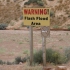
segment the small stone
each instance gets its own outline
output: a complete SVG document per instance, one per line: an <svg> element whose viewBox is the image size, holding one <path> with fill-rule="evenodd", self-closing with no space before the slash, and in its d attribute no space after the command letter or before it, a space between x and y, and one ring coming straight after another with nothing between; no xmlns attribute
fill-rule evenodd
<svg viewBox="0 0 70 70"><path fill-rule="evenodd" d="M22 65L24 63L20 62L19 65Z"/></svg>

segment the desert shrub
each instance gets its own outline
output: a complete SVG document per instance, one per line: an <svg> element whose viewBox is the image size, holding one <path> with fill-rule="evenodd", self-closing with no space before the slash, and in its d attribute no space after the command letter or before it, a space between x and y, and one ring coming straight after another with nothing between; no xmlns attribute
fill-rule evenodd
<svg viewBox="0 0 70 70"><path fill-rule="evenodd" d="M38 0L37 3L39 6L43 6L45 4L43 2Z"/></svg>
<svg viewBox="0 0 70 70"><path fill-rule="evenodd" d="M22 63L26 62L27 58L25 57L23 58L22 58L21 62L22 60Z"/></svg>
<svg viewBox="0 0 70 70"><path fill-rule="evenodd" d="M7 61L6 65L7 64L8 65L12 65L12 62Z"/></svg>
<svg viewBox="0 0 70 70"><path fill-rule="evenodd" d="M7 65L11 65L12 63L8 61L7 62L0 60L0 65L7 64Z"/></svg>
<svg viewBox="0 0 70 70"><path fill-rule="evenodd" d="M70 14L68 16L70 19Z"/></svg>
<svg viewBox="0 0 70 70"><path fill-rule="evenodd" d="M0 23L0 30L5 30L8 25L9 24L4 23Z"/></svg>
<svg viewBox="0 0 70 70"><path fill-rule="evenodd" d="M21 57L19 56L15 58L15 63L18 64L21 62L22 62Z"/></svg>
<svg viewBox="0 0 70 70"><path fill-rule="evenodd" d="M68 48L66 48L65 51L65 56L67 57L67 61L69 61L70 59L70 47Z"/></svg>
<svg viewBox="0 0 70 70"><path fill-rule="evenodd" d="M25 2L24 5L30 5L30 4L29 0L28 2Z"/></svg>
<svg viewBox="0 0 70 70"><path fill-rule="evenodd" d="M59 29L59 26L58 25L54 25L53 28L54 29Z"/></svg>
<svg viewBox="0 0 70 70"><path fill-rule="evenodd" d="M66 63L67 63L67 57L64 55L66 54L62 55L60 59L59 60L59 64Z"/></svg>
<svg viewBox="0 0 70 70"><path fill-rule="evenodd" d="M46 58L47 62L58 64L59 64L60 57L60 53L51 49L47 49L46 52Z"/></svg>
<svg viewBox="0 0 70 70"><path fill-rule="evenodd" d="M1 60L0 59L0 64L3 65L3 61Z"/></svg>
<svg viewBox="0 0 70 70"><path fill-rule="evenodd" d="M55 14L53 10L50 10L50 17L55 16Z"/></svg>
<svg viewBox="0 0 70 70"><path fill-rule="evenodd" d="M68 26L68 30L70 30L70 26Z"/></svg>
<svg viewBox="0 0 70 70"><path fill-rule="evenodd" d="M43 6L44 5L42 1L43 0L29 0L27 3L26 1L24 5L30 5L32 3L36 3L41 6Z"/></svg>
<svg viewBox="0 0 70 70"><path fill-rule="evenodd" d="M43 55L42 50L40 50L34 54L34 63L42 63L43 62L42 55L42 53Z"/></svg>
<svg viewBox="0 0 70 70"><path fill-rule="evenodd" d="M46 61L50 63L58 64L65 63L61 60L64 59L64 55L62 58L59 52L55 51L52 49L46 49ZM43 54L42 50L40 50L34 54L34 63L42 63L43 61L42 54Z"/></svg>
<svg viewBox="0 0 70 70"><path fill-rule="evenodd" d="M19 56L15 58L15 64L19 64L21 61L23 63L27 61L27 57L22 58Z"/></svg>
<svg viewBox="0 0 70 70"><path fill-rule="evenodd" d="M67 61L67 59L65 55L62 55L58 52L51 49L47 49L46 52L46 58L47 62L53 63L56 64L60 64L68 62Z"/></svg>

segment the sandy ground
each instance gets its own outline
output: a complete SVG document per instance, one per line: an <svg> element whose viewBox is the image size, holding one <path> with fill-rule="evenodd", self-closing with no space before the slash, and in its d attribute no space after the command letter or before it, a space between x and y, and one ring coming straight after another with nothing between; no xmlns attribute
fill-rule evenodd
<svg viewBox="0 0 70 70"><path fill-rule="evenodd" d="M29 56L29 48L30 50L29 45L30 35L29 31L19 30L0 30L0 59L4 60L5 61L14 61L15 57L19 56L23 57L26 56L27 53ZM61 52L62 53L65 49L70 47L70 32L68 31L50 31L50 38L46 38L46 48L52 48L56 50ZM37 50L42 48L42 42L41 31L34 31L33 34L33 40L34 48L34 52ZM21 67L21 70L23 70L24 65L13 65L9 66L5 65L1 65L3 66L0 66L0 70L20 70ZM69 68L70 64L70 63L69 63L65 65L67 65Z"/></svg>

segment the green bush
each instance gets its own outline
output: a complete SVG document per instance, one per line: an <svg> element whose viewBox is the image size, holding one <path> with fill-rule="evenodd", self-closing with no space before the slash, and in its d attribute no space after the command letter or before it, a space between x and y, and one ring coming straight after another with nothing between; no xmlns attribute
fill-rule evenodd
<svg viewBox="0 0 70 70"><path fill-rule="evenodd" d="M60 59L59 60L59 64L66 63L67 61L67 57L64 55L66 54L62 55Z"/></svg>
<svg viewBox="0 0 70 70"><path fill-rule="evenodd" d="M61 60L65 58L64 55L62 58L60 54L60 53L51 49L46 49L46 61L50 63L59 64L63 63L65 62ZM43 62L43 58L42 57L43 53L42 50L40 50L34 54L34 63L42 63Z"/></svg>
<svg viewBox="0 0 70 70"><path fill-rule="evenodd" d="M68 16L70 19L70 14Z"/></svg>
<svg viewBox="0 0 70 70"><path fill-rule="evenodd" d="M0 30L5 30L8 25L9 24L4 23L0 23Z"/></svg>
<svg viewBox="0 0 70 70"><path fill-rule="evenodd" d="M4 64L6 64L5 60L3 63Z"/></svg>
<svg viewBox="0 0 70 70"><path fill-rule="evenodd" d="M40 6L43 6L44 5L42 1L43 0L29 0L29 1L24 3L24 5L30 5L32 3L36 3Z"/></svg>
<svg viewBox="0 0 70 70"><path fill-rule="evenodd" d="M45 4L41 1L37 1L37 3L39 6L43 6Z"/></svg>
<svg viewBox="0 0 70 70"><path fill-rule="evenodd" d="M0 59L0 64L3 65L3 61L1 60Z"/></svg>
<svg viewBox="0 0 70 70"><path fill-rule="evenodd" d="M42 50L40 50L34 54L34 63L42 63L43 62L42 55L42 53L43 55Z"/></svg>
<svg viewBox="0 0 70 70"><path fill-rule="evenodd" d="M55 16L54 10L53 12L51 9L50 13L50 17Z"/></svg>
<svg viewBox="0 0 70 70"><path fill-rule="evenodd" d="M70 26L68 26L68 30L70 30Z"/></svg>
<svg viewBox="0 0 70 70"><path fill-rule="evenodd" d="M54 63L55 64L59 64L61 62L59 61L61 57L60 53L51 49L47 49L46 52L46 58L47 62Z"/></svg>
<svg viewBox="0 0 70 70"><path fill-rule="evenodd" d="M22 58L21 60L21 57L17 57L16 56L15 61L11 62L7 61L7 62L0 60L0 65L6 64L9 65L19 64L21 61L22 63L26 62L27 59L30 59L28 58Z"/></svg>
<svg viewBox="0 0 70 70"><path fill-rule="evenodd" d="M15 63L18 64L21 62L22 62L20 55L19 57L16 57L15 59Z"/></svg>
<svg viewBox="0 0 70 70"><path fill-rule="evenodd" d="M29 2L34 3L35 3L39 0L29 0Z"/></svg>
<svg viewBox="0 0 70 70"><path fill-rule="evenodd" d="M21 62L22 60L22 63L26 62L27 58L22 58Z"/></svg>
<svg viewBox="0 0 70 70"><path fill-rule="evenodd" d="M70 47L69 47L65 49L65 56L67 57L67 61L69 61L70 59Z"/></svg>
<svg viewBox="0 0 70 70"><path fill-rule="evenodd" d="M30 4L29 0L28 2L25 2L24 5L30 5Z"/></svg>
<svg viewBox="0 0 70 70"><path fill-rule="evenodd" d="M59 29L59 26L58 25L54 25L53 28L54 29Z"/></svg>
<svg viewBox="0 0 70 70"><path fill-rule="evenodd" d="M15 58L15 64L19 64L21 61L22 63L26 62L27 58L26 57L22 58L19 56Z"/></svg>
<svg viewBox="0 0 70 70"><path fill-rule="evenodd" d="M8 65L12 65L12 62L7 61L6 65L7 64Z"/></svg>

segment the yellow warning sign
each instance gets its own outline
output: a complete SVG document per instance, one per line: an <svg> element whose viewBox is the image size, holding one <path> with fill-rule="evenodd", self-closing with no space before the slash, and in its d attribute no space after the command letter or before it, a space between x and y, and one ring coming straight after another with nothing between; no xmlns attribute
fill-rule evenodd
<svg viewBox="0 0 70 70"><path fill-rule="evenodd" d="M23 15L24 25L33 26L50 26L50 9L48 8L23 8Z"/></svg>

